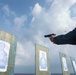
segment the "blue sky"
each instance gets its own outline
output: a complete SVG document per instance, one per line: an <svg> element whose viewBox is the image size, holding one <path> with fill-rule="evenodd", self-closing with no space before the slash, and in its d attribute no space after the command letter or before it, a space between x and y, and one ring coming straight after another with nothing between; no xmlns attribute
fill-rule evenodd
<svg viewBox="0 0 76 75"><path fill-rule="evenodd" d="M54 44L48 39L46 39L43 37L45 34L54 33L58 35L60 34L64 34L72 30L76 27L76 0L6 0L0 0L0 30L6 31L7 32L13 34L18 37L17 50L15 66L15 73L35 73L35 43L37 43L44 46L49 48L50 61L51 71L53 73L57 73L61 72L60 61L59 56L59 52L62 52L68 55L69 56L75 57L75 52L76 47L72 45L58 45ZM71 63L69 63L70 71L71 72L73 72L72 68ZM70 61L69 58L68 61Z"/></svg>

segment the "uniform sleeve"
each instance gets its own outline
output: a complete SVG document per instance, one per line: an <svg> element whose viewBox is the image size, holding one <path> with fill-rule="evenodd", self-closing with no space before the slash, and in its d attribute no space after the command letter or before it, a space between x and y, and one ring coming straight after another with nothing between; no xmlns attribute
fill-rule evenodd
<svg viewBox="0 0 76 75"><path fill-rule="evenodd" d="M59 44L76 44L76 28L72 31L71 31L68 33L64 35L60 35L55 37L53 41L54 43Z"/></svg>

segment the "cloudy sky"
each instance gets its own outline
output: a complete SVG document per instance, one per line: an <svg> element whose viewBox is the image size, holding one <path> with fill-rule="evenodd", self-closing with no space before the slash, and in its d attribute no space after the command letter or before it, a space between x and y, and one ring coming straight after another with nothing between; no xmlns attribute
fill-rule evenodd
<svg viewBox="0 0 76 75"><path fill-rule="evenodd" d="M73 72L69 57L71 56L72 57L76 58L76 46L74 45L57 45L52 43L48 38L44 38L44 35L47 34L54 33L58 35L61 34L65 34L70 31L74 29L76 26L76 0L0 0L0 30L2 30L15 35L18 39L17 48L16 58L15 67L15 73L35 73L35 43L37 43L48 48L49 48L50 61L50 65L51 73L57 73L62 72L61 69L60 63L59 52L65 53L67 55L69 67L70 72Z"/></svg>

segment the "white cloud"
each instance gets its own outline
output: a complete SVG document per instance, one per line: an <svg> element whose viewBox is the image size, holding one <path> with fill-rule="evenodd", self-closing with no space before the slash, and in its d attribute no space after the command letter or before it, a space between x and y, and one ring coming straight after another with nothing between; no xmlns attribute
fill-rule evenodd
<svg viewBox="0 0 76 75"><path fill-rule="evenodd" d="M4 11L3 17L4 21L4 25L7 26L8 29L10 29L12 30L10 31L14 33L15 31L15 35L16 35L20 38L22 38L24 34L23 32L23 34L21 33L25 30L26 32L25 28L26 30L25 25L27 27L26 23L27 19L27 18L26 14L22 15L22 14L19 16L17 16L17 12L16 14L14 10L13 12L9 5L4 5L2 8L3 13ZM11 27L12 27L13 28L11 28Z"/></svg>
<svg viewBox="0 0 76 75"><path fill-rule="evenodd" d="M33 14L32 13L33 17L32 21L33 19L32 23L32 27L37 30L38 28L40 32L41 29L41 33L43 31L44 33L46 29L46 33L48 29L48 34L50 30L50 32L54 32L58 34L59 32L64 33L64 31L67 31L73 28L74 27L75 27L76 22L75 21L71 19L70 14L70 10L69 9L72 4L73 4L71 0L70 1L69 3L68 0L66 4L65 2L61 0L58 1L54 1L54 2L50 8L48 9L44 9L44 8L40 6L42 8L42 12L37 15L39 16L35 15L34 15L36 12ZM64 8L64 3L65 3L65 7ZM34 10L35 11L35 7L33 8ZM57 28L54 28L55 27Z"/></svg>
<svg viewBox="0 0 76 75"><path fill-rule="evenodd" d="M41 13L42 11L42 7L38 4L40 3L36 3L32 11L32 14L36 16L37 15Z"/></svg>
<svg viewBox="0 0 76 75"><path fill-rule="evenodd" d="M20 29L25 26L25 23L27 19L27 16L25 15L21 15L21 17L15 17L13 23L14 21L15 27L15 29L19 30Z"/></svg>
<svg viewBox="0 0 76 75"><path fill-rule="evenodd" d="M16 66L23 66L24 65L24 66L30 66L31 65L33 66L35 62L34 63L35 59L33 55L36 55L34 54L34 49L29 46L33 46L31 42L26 42L27 43L22 44L18 42L17 44L16 63L15 64L16 64ZM31 49L30 48L31 48ZM33 55L32 55L33 54ZM32 60L32 61L31 60Z"/></svg>
<svg viewBox="0 0 76 75"><path fill-rule="evenodd" d="M2 8L6 15L9 16L10 12L10 7L9 9L8 5L6 5Z"/></svg>
<svg viewBox="0 0 76 75"><path fill-rule="evenodd" d="M2 9L5 15L10 16L11 15L15 16L16 15L14 11L11 11L11 10L7 4L5 5L4 5Z"/></svg>

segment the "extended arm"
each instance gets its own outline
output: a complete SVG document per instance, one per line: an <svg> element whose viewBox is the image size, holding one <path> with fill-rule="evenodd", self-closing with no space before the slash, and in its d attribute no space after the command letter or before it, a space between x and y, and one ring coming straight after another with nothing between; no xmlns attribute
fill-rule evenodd
<svg viewBox="0 0 76 75"><path fill-rule="evenodd" d="M64 35L54 36L50 36L50 40L56 44L76 44L76 28L72 31L71 31L68 33Z"/></svg>

